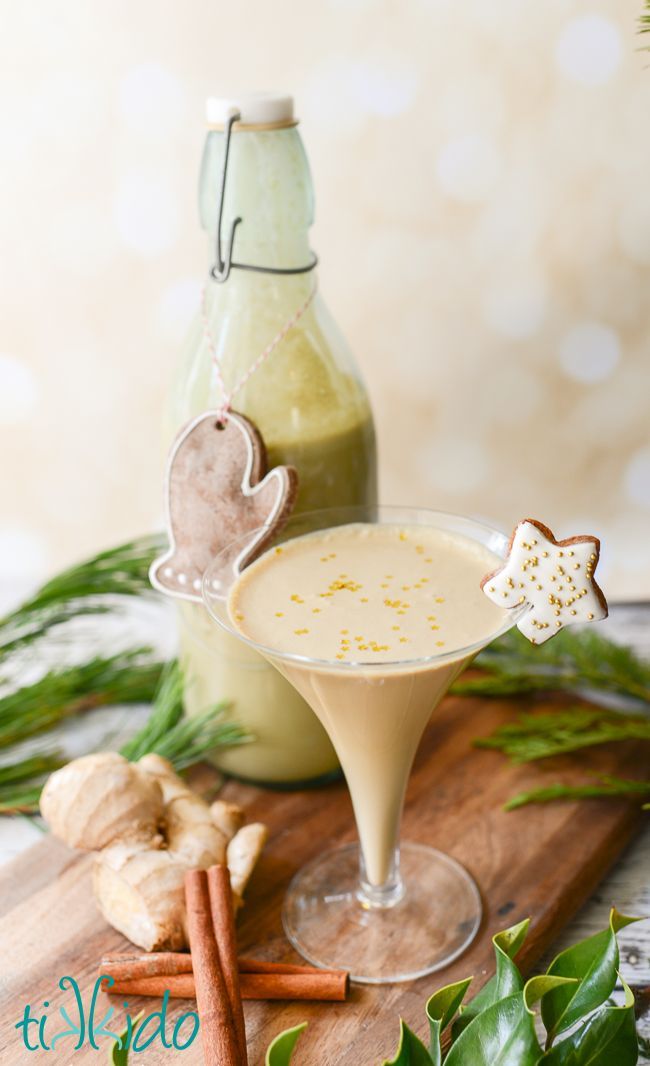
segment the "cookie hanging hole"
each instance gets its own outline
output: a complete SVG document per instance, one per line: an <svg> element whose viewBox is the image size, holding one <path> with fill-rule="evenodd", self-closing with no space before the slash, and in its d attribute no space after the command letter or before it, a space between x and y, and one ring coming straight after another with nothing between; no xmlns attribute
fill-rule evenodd
<svg viewBox="0 0 650 1066"><path fill-rule="evenodd" d="M226 424L224 420L222 419L218 419L215 423L215 427L218 431L222 431L226 429Z"/></svg>

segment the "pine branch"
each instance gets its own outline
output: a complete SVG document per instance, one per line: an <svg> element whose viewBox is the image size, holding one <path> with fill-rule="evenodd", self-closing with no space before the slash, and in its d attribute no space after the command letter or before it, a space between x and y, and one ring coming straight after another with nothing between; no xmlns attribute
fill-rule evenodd
<svg viewBox="0 0 650 1066"><path fill-rule="evenodd" d="M558 783L521 793L513 797L504 805L504 809L508 811L533 803L545 803L557 800L574 800L586 798L626 797L650 794L650 781L641 781L621 779L613 776L604 776L595 783L576 786L568 786Z"/></svg>
<svg viewBox="0 0 650 1066"><path fill-rule="evenodd" d="M475 666L485 673L482 677L462 678L454 684L452 691L457 694L490 697L521 695L542 691L578 692L590 687L627 698L632 697L650 705L650 664L635 654L631 648L617 644L588 629L576 633L565 630L552 640L542 645L532 645L516 629L508 632L483 651L476 659Z"/></svg>
<svg viewBox="0 0 650 1066"><path fill-rule="evenodd" d="M37 806L41 788L46 777L65 762L60 752L32 756L12 765L0 767L0 813L32 812Z"/></svg>
<svg viewBox="0 0 650 1066"><path fill-rule="evenodd" d="M151 661L149 648L139 648L109 657L97 656L84 664L51 670L37 681L0 697L0 748L5 748L40 733L48 731L63 720L99 706L129 703L149 703L154 696L164 666L163 662Z"/></svg>
<svg viewBox="0 0 650 1066"><path fill-rule="evenodd" d="M144 694L137 702L148 702L153 697L152 711L147 722L119 751L127 758L134 762L146 753L155 752L170 760L176 770L180 771L198 762L215 748L244 743L250 739L249 735L235 723L226 719L227 705L222 703L205 710L202 714L189 718L183 716L183 676L177 661L164 665L156 664L155 691L152 684L153 676L139 690L134 683L132 665L126 664L124 679L114 676L111 687L114 693L122 685L121 691ZM41 789L47 776L66 762L60 751L49 751L0 768L0 814L37 812ZM113 702L127 702L122 698Z"/></svg>
<svg viewBox="0 0 650 1066"><path fill-rule="evenodd" d="M163 543L162 536L150 536L131 541L97 555L60 573L41 587L33 596L14 611L0 619L0 662L10 654L47 634L52 629L82 614L100 614L115 609L115 604L101 603L101 598L109 598L153 594L148 578L149 566Z"/></svg>
<svg viewBox="0 0 650 1066"><path fill-rule="evenodd" d="M488 737L477 738L474 742L476 747L500 750L514 763L523 763L576 751L583 748L606 743L633 739L650 740L650 719L642 716L631 716L592 707L572 707L545 714L535 714L521 713L516 720L500 727Z"/></svg>
<svg viewBox="0 0 650 1066"><path fill-rule="evenodd" d="M250 739L249 734L235 723L226 719L228 703L222 702L191 718L183 716L184 676L178 664L175 660L165 668L154 702L151 716L140 732L128 741L120 750L125 757L135 762L145 754L154 752L170 760L178 771L195 764L214 748L243 743Z"/></svg>

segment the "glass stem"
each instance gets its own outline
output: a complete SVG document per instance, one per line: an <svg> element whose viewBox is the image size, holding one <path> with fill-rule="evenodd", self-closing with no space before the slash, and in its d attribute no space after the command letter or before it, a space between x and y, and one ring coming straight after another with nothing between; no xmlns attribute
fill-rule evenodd
<svg viewBox="0 0 650 1066"><path fill-rule="evenodd" d="M368 878L362 848L359 848L360 880L357 897L364 906L371 908L391 908L403 898L405 891L404 885L400 873L400 851L398 842L393 850L389 865L387 877L382 884L372 884Z"/></svg>

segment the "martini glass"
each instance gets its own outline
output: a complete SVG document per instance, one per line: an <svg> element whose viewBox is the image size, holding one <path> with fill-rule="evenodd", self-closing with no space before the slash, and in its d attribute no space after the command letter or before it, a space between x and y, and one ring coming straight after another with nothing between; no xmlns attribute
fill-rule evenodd
<svg viewBox="0 0 650 1066"><path fill-rule="evenodd" d="M495 626L471 644L396 662L369 662L360 650L356 661L315 658L260 644L244 635L229 616L228 597L254 542L269 529L262 528L237 539L215 557L204 576L202 596L214 621L267 658L298 689L323 724L339 757L351 796L360 843L330 849L300 870L290 883L283 910L284 930L296 950L315 966L347 970L355 981L380 984L408 980L439 970L460 955L474 939L481 921L481 897L473 878L456 860L425 844L400 843L400 823L408 778L419 741L431 714L458 675L481 649L517 622L526 606L495 613ZM468 518L429 510L387 507L345 507L303 514L291 519L274 543L347 524L366 523L407 527L422 526L481 545L493 554L495 568L508 552L508 538L498 530Z"/></svg>

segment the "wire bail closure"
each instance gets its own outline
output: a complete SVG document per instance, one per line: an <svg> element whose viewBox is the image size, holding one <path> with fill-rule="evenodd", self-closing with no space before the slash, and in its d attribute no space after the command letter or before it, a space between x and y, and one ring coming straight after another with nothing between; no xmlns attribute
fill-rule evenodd
<svg viewBox="0 0 650 1066"><path fill-rule="evenodd" d="M224 151L219 194L219 203L216 236L215 262L210 271L210 275L217 283L223 283L228 280L232 268L279 275L295 275L309 272L315 268L318 262L316 254L312 252L310 262L304 266L284 268L237 262L233 260L233 252L236 230L243 220L239 215L232 221L225 247L225 256L222 250L224 246L222 242L222 226L231 137L234 124L241 119L241 112L232 110L227 119L224 128Z"/></svg>

